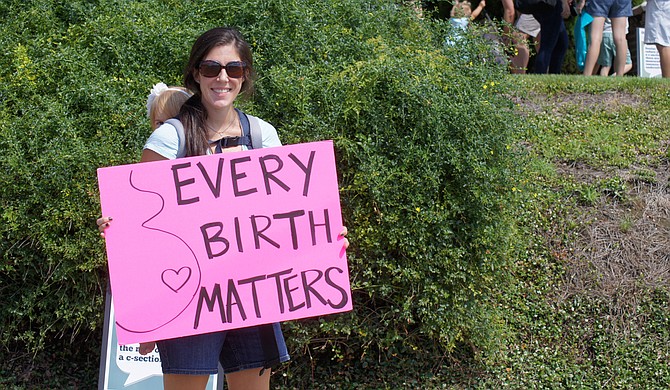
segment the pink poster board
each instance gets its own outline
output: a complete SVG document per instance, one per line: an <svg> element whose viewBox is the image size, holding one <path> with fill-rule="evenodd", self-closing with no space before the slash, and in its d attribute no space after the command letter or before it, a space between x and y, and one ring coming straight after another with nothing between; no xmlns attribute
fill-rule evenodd
<svg viewBox="0 0 670 390"><path fill-rule="evenodd" d="M111 286L115 304L117 335L120 345L344 312L352 309L347 261L340 232L342 224L333 146L331 140L280 147L103 168L97 170L103 215L114 217L105 234Z"/></svg>

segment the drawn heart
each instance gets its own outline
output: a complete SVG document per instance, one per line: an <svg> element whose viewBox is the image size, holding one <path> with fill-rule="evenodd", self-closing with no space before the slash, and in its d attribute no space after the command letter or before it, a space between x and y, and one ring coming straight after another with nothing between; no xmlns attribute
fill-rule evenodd
<svg viewBox="0 0 670 390"><path fill-rule="evenodd" d="M172 269L167 269L162 272L161 278L164 284L169 288L176 293L187 283L191 276L191 269L185 266L176 271Z"/></svg>

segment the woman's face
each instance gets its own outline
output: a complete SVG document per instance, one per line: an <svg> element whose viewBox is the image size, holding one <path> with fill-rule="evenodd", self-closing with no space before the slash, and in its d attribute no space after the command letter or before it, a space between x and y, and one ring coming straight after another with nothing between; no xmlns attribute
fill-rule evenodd
<svg viewBox="0 0 670 390"><path fill-rule="evenodd" d="M208 77L202 76L198 70L196 70L195 79L199 84L203 104L209 112L230 108L240 91L245 78L233 78L229 77L225 69L221 69L219 75L215 77ZM216 61L225 66L228 62L241 61L240 56L234 46L231 44L213 48L202 60L209 60Z"/></svg>

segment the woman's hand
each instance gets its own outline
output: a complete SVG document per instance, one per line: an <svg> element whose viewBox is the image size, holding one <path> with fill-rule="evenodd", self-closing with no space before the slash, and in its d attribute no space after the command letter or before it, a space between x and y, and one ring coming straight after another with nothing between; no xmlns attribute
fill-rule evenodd
<svg viewBox="0 0 670 390"><path fill-rule="evenodd" d="M146 355L154 350L156 346L156 343L152 341L153 342L150 342L140 343L139 352L142 355Z"/></svg>
<svg viewBox="0 0 670 390"><path fill-rule="evenodd" d="M101 237L104 237L105 235L104 233L105 229L109 227L112 220L112 217L101 217L96 220L97 225L100 232Z"/></svg>
<svg viewBox="0 0 670 390"><path fill-rule="evenodd" d="M343 227L343 228L338 237L342 237L343 241L343 248L346 250L349 246L349 241L346 237L347 233L348 235L348 231L347 227Z"/></svg>

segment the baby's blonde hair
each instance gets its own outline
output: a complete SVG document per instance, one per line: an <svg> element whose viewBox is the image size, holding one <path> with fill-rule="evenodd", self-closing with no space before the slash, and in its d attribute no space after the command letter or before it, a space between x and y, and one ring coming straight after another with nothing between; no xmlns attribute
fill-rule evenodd
<svg viewBox="0 0 670 390"><path fill-rule="evenodd" d="M469 0L457 0L452 7L451 16L459 18L471 16L472 12L472 6Z"/></svg>
<svg viewBox="0 0 670 390"><path fill-rule="evenodd" d="M168 119L178 115L182 105L193 95L188 89L177 86L172 86L168 87L161 83L162 85L158 84L152 89L147 102L148 116L154 129L159 118L159 122L163 122Z"/></svg>

